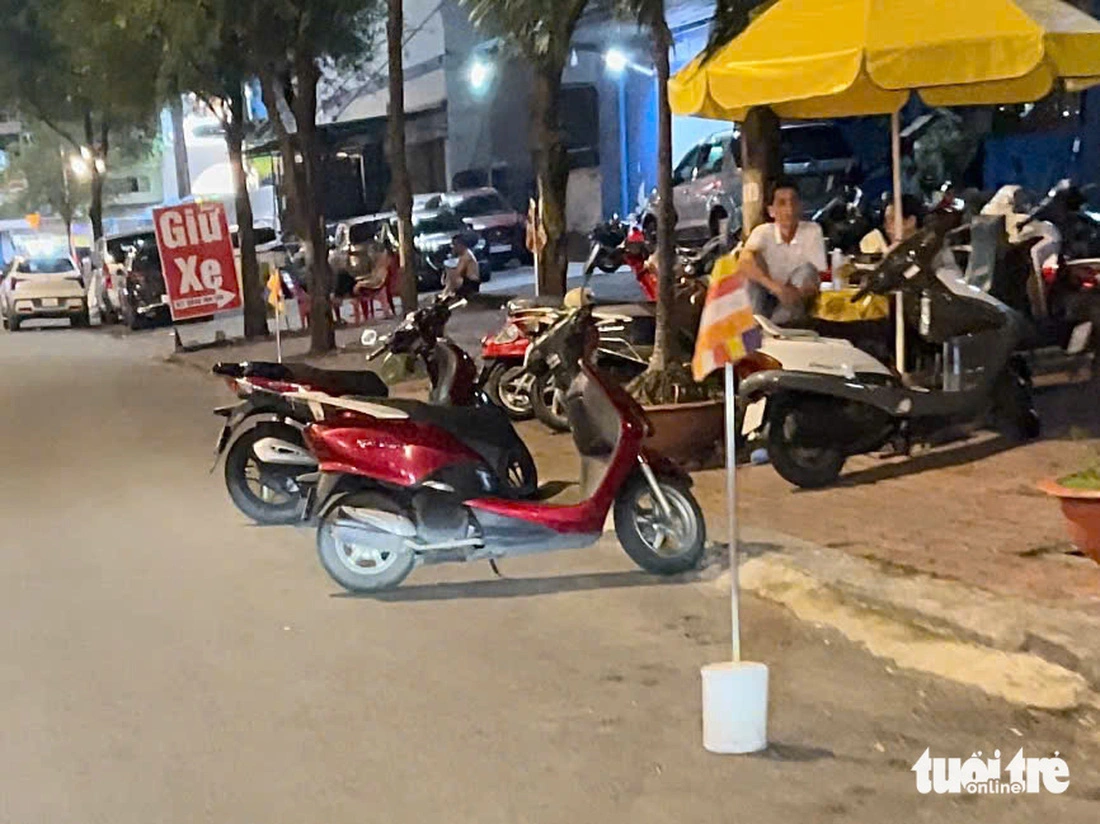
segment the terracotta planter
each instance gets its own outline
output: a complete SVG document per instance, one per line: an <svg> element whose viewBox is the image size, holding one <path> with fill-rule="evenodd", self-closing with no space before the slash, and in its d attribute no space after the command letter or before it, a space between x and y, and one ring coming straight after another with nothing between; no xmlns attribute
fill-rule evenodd
<svg viewBox="0 0 1100 824"><path fill-rule="evenodd" d="M721 400L645 407L645 411L653 425L654 433L644 441L646 447L690 467L713 465L720 454L718 447L724 439L724 404Z"/></svg>
<svg viewBox="0 0 1100 824"><path fill-rule="evenodd" d="M1068 533L1076 548L1100 564L1100 491L1080 490L1063 486L1055 480L1051 479L1040 483L1038 488L1060 499L1061 507L1066 520Z"/></svg>

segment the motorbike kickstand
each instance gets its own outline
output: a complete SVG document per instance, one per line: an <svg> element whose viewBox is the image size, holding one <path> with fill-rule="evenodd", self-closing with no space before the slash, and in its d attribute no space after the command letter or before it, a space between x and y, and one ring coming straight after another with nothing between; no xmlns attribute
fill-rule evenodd
<svg viewBox="0 0 1100 824"><path fill-rule="evenodd" d="M495 558L489 559L489 564L493 572L497 578L503 579L504 577L500 570L498 566Z"/></svg>

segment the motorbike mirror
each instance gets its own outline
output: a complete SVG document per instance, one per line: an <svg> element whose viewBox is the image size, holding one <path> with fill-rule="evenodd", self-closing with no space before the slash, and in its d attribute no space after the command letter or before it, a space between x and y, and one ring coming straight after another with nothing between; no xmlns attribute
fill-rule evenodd
<svg viewBox="0 0 1100 824"><path fill-rule="evenodd" d="M372 347L377 344L379 337L378 332L373 329L367 329L362 333L360 341L363 346L368 347Z"/></svg>

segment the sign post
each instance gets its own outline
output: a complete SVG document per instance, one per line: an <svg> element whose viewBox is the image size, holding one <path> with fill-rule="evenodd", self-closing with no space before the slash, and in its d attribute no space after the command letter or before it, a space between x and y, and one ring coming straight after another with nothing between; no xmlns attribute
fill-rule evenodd
<svg viewBox="0 0 1100 824"><path fill-rule="evenodd" d="M173 322L242 310L243 304L231 236L223 203L208 203L187 203L155 209L153 213L156 238L161 261L167 299Z"/></svg>

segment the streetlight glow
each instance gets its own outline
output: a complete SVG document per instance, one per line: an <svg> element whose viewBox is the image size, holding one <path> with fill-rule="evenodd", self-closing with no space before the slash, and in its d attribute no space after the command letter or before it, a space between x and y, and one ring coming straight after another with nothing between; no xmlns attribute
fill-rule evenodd
<svg viewBox="0 0 1100 824"><path fill-rule="evenodd" d="M488 86L493 74L493 65L480 58L475 58L470 65L468 72L468 80L472 90L475 92L483 92Z"/></svg>
<svg viewBox="0 0 1100 824"><path fill-rule="evenodd" d="M624 72L629 65L629 58L623 50L614 46L606 51L604 57L605 66L612 74L620 74Z"/></svg>
<svg viewBox="0 0 1100 824"><path fill-rule="evenodd" d="M72 172L77 176L81 178L86 178L89 174L89 168L86 162L78 155L69 156L69 166Z"/></svg>

